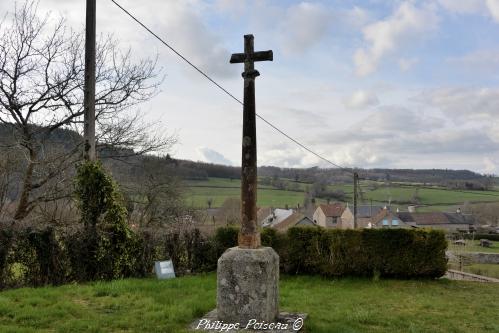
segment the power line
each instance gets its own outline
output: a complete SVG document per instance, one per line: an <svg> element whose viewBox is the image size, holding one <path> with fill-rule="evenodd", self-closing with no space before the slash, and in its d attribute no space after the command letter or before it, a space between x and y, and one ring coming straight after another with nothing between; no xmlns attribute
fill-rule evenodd
<svg viewBox="0 0 499 333"><path fill-rule="evenodd" d="M243 106L243 102L218 83L207 74L195 65L179 52L155 33L143 23L127 10L124 8L114 0L111 0L114 4L152 35L188 64L203 76L234 100ZM257 113L255 115L269 126L296 144L303 149L324 161L332 165L337 168L347 172L353 174L352 168L347 168L335 163L316 152L304 144L295 139Z"/></svg>

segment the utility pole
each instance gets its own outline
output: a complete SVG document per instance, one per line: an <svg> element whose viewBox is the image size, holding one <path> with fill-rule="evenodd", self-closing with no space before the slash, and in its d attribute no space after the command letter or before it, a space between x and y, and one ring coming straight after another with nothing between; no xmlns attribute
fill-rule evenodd
<svg viewBox="0 0 499 333"><path fill-rule="evenodd" d="M354 187L353 192L354 196L353 197L353 201L354 209L353 207L354 213L353 211L354 219L354 229L357 229L358 226L357 221L357 210L358 190L358 181L359 177L357 172L354 172L353 183L354 181Z"/></svg>
<svg viewBox="0 0 499 333"><path fill-rule="evenodd" d="M244 53L236 53L231 56L230 63L244 63L244 71L242 75L244 82L243 121L242 154L241 177L241 227L238 238L238 247L253 249L260 247L261 243L257 222L256 197L257 199L257 160L256 127L255 92L255 78L260 75L258 71L254 69L254 61L273 61L273 54L271 50L267 51L254 52L254 35L244 35Z"/></svg>
<svg viewBox="0 0 499 333"><path fill-rule="evenodd" d="M85 46L85 70L84 103L84 158L88 161L94 161L96 158L96 151L95 147L96 143L95 134L95 90L96 56L96 0L86 0L86 23Z"/></svg>
<svg viewBox="0 0 499 333"><path fill-rule="evenodd" d="M373 209L373 205L372 198L370 198L370 215L369 215L372 219Z"/></svg>

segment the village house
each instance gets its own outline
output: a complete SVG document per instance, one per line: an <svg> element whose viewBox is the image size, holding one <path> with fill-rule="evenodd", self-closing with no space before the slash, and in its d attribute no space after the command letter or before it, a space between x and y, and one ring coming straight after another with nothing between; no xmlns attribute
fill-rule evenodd
<svg viewBox="0 0 499 333"><path fill-rule="evenodd" d="M294 227L301 227L316 226L312 220L301 213L296 212L291 215L279 223L273 224L270 227L277 230L277 231L284 232L288 230L289 228Z"/></svg>
<svg viewBox="0 0 499 333"><path fill-rule="evenodd" d="M381 211L385 208L381 206L365 205L359 205L357 208L357 228L369 228L372 222L372 218L377 215ZM354 221L353 206L347 205L342 214L341 217L342 224L344 229L354 229Z"/></svg>
<svg viewBox="0 0 499 333"><path fill-rule="evenodd" d="M390 209L384 208L379 211L377 215L373 217L366 227L369 228L411 228L416 227L414 223L404 221L400 216L401 213L397 212L392 212Z"/></svg>
<svg viewBox="0 0 499 333"><path fill-rule="evenodd" d="M257 213L258 223L261 227L266 228L270 228L275 229L278 231L287 231L289 228L297 226L315 226L314 222L308 217L301 213L295 211L291 209L284 209L260 208Z"/></svg>
<svg viewBox="0 0 499 333"><path fill-rule="evenodd" d="M402 212L404 213L397 213L401 220L421 228L426 228L443 229L449 231L455 231L460 230L465 231L469 231L471 227L475 224L475 218L470 214L464 214L460 212L451 213L437 212L432 212L410 213Z"/></svg>
<svg viewBox="0 0 499 333"><path fill-rule="evenodd" d="M313 215L313 222L319 226L327 228L347 228L343 227L341 217L345 209L343 205L339 203L334 203L332 204L320 204L316 209Z"/></svg>
<svg viewBox="0 0 499 333"><path fill-rule="evenodd" d="M455 231L459 230L468 231L474 225L475 221L471 214L463 214L459 211L454 213L436 212L422 212L418 213L414 212L393 212L389 209L384 209L372 218L370 227L375 228L427 228L442 229L450 231Z"/></svg>
<svg viewBox="0 0 499 333"><path fill-rule="evenodd" d="M261 209L262 211L259 215L257 212L257 217L259 220L257 221L259 225L263 227L267 227L278 224L286 219L291 216L295 212L291 209L282 209L278 208L276 209Z"/></svg>
<svg viewBox="0 0 499 333"><path fill-rule="evenodd" d="M271 207L259 207L257 211L257 220L258 224L260 227L262 226L264 222L268 221L268 219L271 215L273 211Z"/></svg>

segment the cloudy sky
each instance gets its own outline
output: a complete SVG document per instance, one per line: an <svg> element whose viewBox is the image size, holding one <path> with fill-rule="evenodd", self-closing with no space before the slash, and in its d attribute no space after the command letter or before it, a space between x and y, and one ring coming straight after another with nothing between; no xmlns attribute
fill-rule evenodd
<svg viewBox="0 0 499 333"><path fill-rule="evenodd" d="M499 0L430 0L424 1L372 0L291 1L197 0L116 0L235 95L242 98L242 65L229 64L230 53L243 51L243 34L254 33L256 50L274 50L274 62L256 63L261 75L257 80L257 112L289 134L331 160L346 166L364 167L468 169L484 173L499 173ZM174 157L236 165L240 164L242 107L218 90L142 29L108 0L98 0L97 26L100 33L113 33L124 48L131 47L136 57L157 57L166 77L158 96L140 107L146 117L165 133L176 133L180 142L170 152ZM328 166L274 131L262 122L258 122L258 164L291 167ZM40 13L51 11L54 16L63 15L74 28L83 29L85 1L40 0ZM2 1L0 8L3 12L13 7L14 1Z"/></svg>

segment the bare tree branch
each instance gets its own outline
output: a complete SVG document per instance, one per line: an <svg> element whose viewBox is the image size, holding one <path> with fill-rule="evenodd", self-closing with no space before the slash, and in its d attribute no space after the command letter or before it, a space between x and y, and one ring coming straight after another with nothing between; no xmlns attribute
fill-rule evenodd
<svg viewBox="0 0 499 333"><path fill-rule="evenodd" d="M53 200L61 196L61 188L69 189L73 166L81 157L80 151L81 137L69 134L68 129L83 133L84 34L66 28L65 20L61 18L53 24L48 15L37 17L37 1L28 0L20 5L16 4L13 12L7 16L7 20L0 23L0 132L4 126L12 130L10 141L1 143L7 147L17 147L24 160L18 172L17 178L22 179L17 200L15 220L24 219L39 203ZM149 125L141 122L139 114L130 112L132 108L154 96L162 79L159 75L156 59L132 60L131 51L121 52L118 47L118 43L112 36L101 36L97 46L96 73L96 111L99 145L117 153L116 157L160 151L171 146L175 141L174 137L166 136L148 135Z"/></svg>

